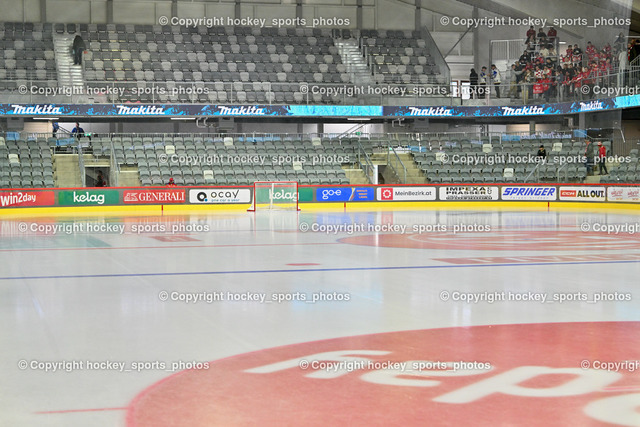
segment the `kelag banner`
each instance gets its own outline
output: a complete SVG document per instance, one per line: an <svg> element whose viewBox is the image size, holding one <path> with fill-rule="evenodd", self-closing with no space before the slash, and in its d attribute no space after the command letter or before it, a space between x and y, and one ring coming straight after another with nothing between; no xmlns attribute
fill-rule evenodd
<svg viewBox="0 0 640 427"><path fill-rule="evenodd" d="M388 117L406 117L427 118L450 117L463 118L486 117L517 117L573 114L635 107L640 105L640 95L576 102L522 106L361 106L329 105L220 105L186 104L0 104L0 116L41 116L58 117L62 116L137 117L168 117L183 116L206 117Z"/></svg>

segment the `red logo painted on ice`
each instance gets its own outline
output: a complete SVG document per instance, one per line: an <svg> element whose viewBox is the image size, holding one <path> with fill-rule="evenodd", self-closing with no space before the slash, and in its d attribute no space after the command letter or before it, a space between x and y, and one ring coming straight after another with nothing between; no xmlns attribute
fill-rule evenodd
<svg viewBox="0 0 640 427"><path fill-rule="evenodd" d="M638 425L640 402L640 369L633 370L631 361L640 361L640 348L631 337L640 336L640 322L577 323L526 324L465 327L396 332L334 339L279 347L240 355L209 363L207 369L182 371L155 384L139 394L128 407L127 425L140 427L161 425L184 426L242 425L279 426L285 425L318 426L348 425L353 426L388 425L413 426L601 425Z"/></svg>

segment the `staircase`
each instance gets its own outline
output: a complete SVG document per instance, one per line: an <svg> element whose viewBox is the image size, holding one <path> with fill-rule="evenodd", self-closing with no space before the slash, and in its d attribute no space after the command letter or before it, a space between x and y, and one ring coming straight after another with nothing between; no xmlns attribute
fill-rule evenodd
<svg viewBox="0 0 640 427"><path fill-rule="evenodd" d="M137 187L141 186L141 182L139 176L139 171L137 166L121 166L120 171L118 175L118 180L117 185L121 187ZM109 183L110 187L116 184L114 183Z"/></svg>
<svg viewBox="0 0 640 427"><path fill-rule="evenodd" d="M397 164L397 161L393 155L390 160L394 162L393 167L385 167L382 174L386 184L424 184L428 181L417 164L414 162L413 157L410 153L398 153L398 157L406 169L407 169L406 182L404 182L404 173L401 165ZM388 166L387 154L383 153L376 153L371 156L371 160L373 164ZM394 168L403 176L397 176L392 169Z"/></svg>
<svg viewBox="0 0 640 427"><path fill-rule="evenodd" d="M349 180L351 185L365 185L370 183L366 175L362 169L347 167L343 167L346 176Z"/></svg>
<svg viewBox="0 0 640 427"><path fill-rule="evenodd" d="M373 84L373 79L369 68L361 52L356 39L334 39L335 46L338 47L342 62L345 65L347 73L349 73L351 77L351 84L364 86Z"/></svg>
<svg viewBox="0 0 640 427"><path fill-rule="evenodd" d="M78 158L78 154L55 154L53 159L54 171L54 179L58 188L82 187L82 181Z"/></svg>
<svg viewBox="0 0 640 427"><path fill-rule="evenodd" d="M73 65L73 55L71 49L75 35L68 35L54 35L54 49L59 86L66 87L84 87L84 82L82 66L78 65Z"/></svg>
<svg viewBox="0 0 640 427"><path fill-rule="evenodd" d="M407 180L406 184L424 184L428 181L419 167L415 162L412 154L408 153L398 153L398 156L403 163L407 170Z"/></svg>

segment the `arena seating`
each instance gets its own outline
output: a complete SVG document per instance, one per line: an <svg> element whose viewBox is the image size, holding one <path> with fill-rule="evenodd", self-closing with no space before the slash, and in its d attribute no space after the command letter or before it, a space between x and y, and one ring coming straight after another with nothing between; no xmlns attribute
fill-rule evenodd
<svg viewBox="0 0 640 427"><path fill-rule="evenodd" d="M416 31L370 30L361 30L360 35L364 40L368 53L373 59L376 69L376 78L379 83L419 83L423 84L436 83L436 79L439 72L428 50L425 40L421 39L420 33Z"/></svg>
<svg viewBox="0 0 640 427"><path fill-rule="evenodd" d="M52 154L49 143L46 139L40 139L27 141L23 140L7 140L3 137L0 137L0 188L13 188L55 187L53 173Z"/></svg>
<svg viewBox="0 0 640 427"><path fill-rule="evenodd" d="M583 182L588 171L583 163L571 162L563 165L559 158L578 158L584 154L584 141L545 140L507 141L491 143L489 138L473 142L467 139L447 139L431 139L423 143L424 151L414 152L414 158L431 183L448 183L459 182L482 183L523 182ZM632 150L632 163L609 165L610 176L602 176L601 182L640 182L640 174L637 169L637 150ZM539 145L544 145L547 149L547 161L539 166L535 161L530 162L529 156L534 157ZM459 159L472 158L477 164L467 163Z"/></svg>
<svg viewBox="0 0 640 427"><path fill-rule="evenodd" d="M0 65L0 91L12 91L32 80L42 81L50 87L57 87L56 74L56 65L54 55L51 24L33 23L22 23L0 22Z"/></svg>
<svg viewBox="0 0 640 427"><path fill-rule="evenodd" d="M354 146L315 142L310 139L300 140L282 140L278 138L263 139L220 137L215 138L192 136L158 137L125 137L113 137L114 154L119 164L137 165L142 185L164 185L172 176L178 185L242 185L251 184L256 181L296 181L302 184L349 184L340 160L353 159ZM95 139L92 143L95 155L110 156L112 148L111 142L107 137ZM264 156L264 164L240 159L244 156ZM184 161L187 156L192 159L198 157L198 162Z"/></svg>

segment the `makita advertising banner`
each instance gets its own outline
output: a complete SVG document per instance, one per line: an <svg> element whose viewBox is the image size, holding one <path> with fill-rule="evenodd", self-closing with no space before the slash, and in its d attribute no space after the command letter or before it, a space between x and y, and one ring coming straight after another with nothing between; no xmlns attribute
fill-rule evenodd
<svg viewBox="0 0 640 427"><path fill-rule="evenodd" d="M592 112L640 106L640 95L621 97L578 102L521 106L361 106L335 105L220 105L198 104L0 104L0 116L20 116L67 117L75 116L124 117L154 117L158 118L182 116L203 117L404 117L427 118L449 117L462 118L489 117L517 117L574 114L584 112Z"/></svg>

